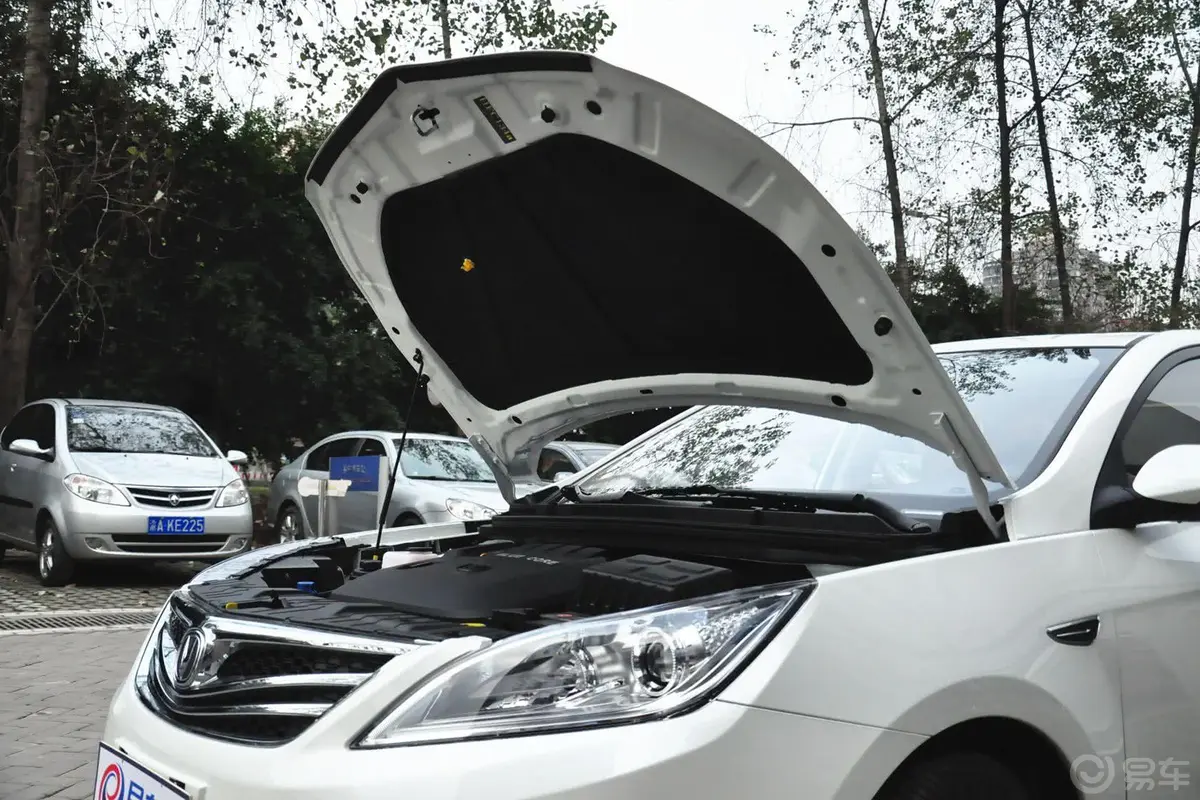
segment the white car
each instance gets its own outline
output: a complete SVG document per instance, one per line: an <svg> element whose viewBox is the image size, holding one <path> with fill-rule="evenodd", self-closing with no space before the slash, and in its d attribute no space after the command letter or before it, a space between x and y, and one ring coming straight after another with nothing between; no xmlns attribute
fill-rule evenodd
<svg viewBox="0 0 1200 800"><path fill-rule="evenodd" d="M869 249L802 175L753 134L682 94L584 54L524 53L399 67L384 74L333 133L308 172L307 193L349 271L395 341L493 469L511 507L491 520L390 529L384 541L406 564L375 569L374 531L257 550L208 569L167 603L113 702L100 749L96 796L110 800L132 785L160 800L392 800L397 797L514 800L692 797L827 800L1024 800L1072 797L1188 797L1200 718L1200 468L1200 332L1015 338L931 348ZM514 501L513 483L530 474L541 445L589 421L643 407L697 406L568 481ZM573 334L530 340L512 309L571 308ZM454 295L455 314L420 298ZM405 542L432 540L443 547L404 553Z"/></svg>

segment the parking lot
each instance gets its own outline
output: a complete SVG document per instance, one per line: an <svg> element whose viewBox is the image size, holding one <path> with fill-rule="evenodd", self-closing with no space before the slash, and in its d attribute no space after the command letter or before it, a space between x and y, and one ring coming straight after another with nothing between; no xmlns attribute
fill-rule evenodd
<svg viewBox="0 0 1200 800"><path fill-rule="evenodd" d="M10 551L0 566L0 800L32 800L90 798L97 745L111 695L129 668L134 652L144 636L147 619L171 592L200 568L183 564L123 568L81 575L76 583L54 590L39 586L34 556Z"/></svg>

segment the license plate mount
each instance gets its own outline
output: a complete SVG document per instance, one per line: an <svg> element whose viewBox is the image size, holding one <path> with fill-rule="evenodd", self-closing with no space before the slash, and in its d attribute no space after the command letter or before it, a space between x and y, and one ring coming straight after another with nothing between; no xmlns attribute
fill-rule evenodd
<svg viewBox="0 0 1200 800"><path fill-rule="evenodd" d="M128 800L132 797L159 800L192 800L187 791L110 746L101 741L98 750L98 758L93 800Z"/></svg>

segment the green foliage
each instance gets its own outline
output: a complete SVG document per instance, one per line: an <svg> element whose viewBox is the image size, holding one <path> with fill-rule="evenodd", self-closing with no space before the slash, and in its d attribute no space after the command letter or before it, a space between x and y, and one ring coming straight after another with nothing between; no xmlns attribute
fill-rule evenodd
<svg viewBox="0 0 1200 800"><path fill-rule="evenodd" d="M176 405L192 413L229 447L258 448L273 456L285 451L292 436L308 442L333 430L360 427L397 428L412 377L343 271L319 223L297 188L323 133L320 128L288 125L278 117L254 113L243 118L205 103L192 102L173 138L175 192L158 225L158 240L151 254L126 242L101 290L105 322L79 331L59 314L38 342L35 393L115 397ZM446 431L448 420L426 405L418 424Z"/></svg>
<svg viewBox="0 0 1200 800"><path fill-rule="evenodd" d="M317 96L345 84L353 90L372 80L385 61L409 61L442 54L442 29L455 44L479 53L499 48L545 47L591 50L614 31L606 13L598 5L563 5L551 0L508 0L494 4L371 0L349 26L341 25L335 0L211 2L195 30L138 26L136 44L92 61L83 30L93 7L84 0L56 4L44 162L46 251L36 279L37 325L28 396L91 396L173 404L193 414L226 447L260 451L273 459L336 429L400 427L414 377L347 276L303 194L303 174L329 127L319 116L297 121L279 111L245 113L214 101L212 71L199 68L206 57L262 75L271 57L298 53L301 69L291 82ZM0 0L0 142L8 153L15 147L21 95L24 2ZM420 396L412 427L454 433L453 421ZM0 188L0 223L12 219L15 172L10 158ZM257 19L258 50L230 46L244 24ZM183 60L182 74L169 78L163 64Z"/></svg>

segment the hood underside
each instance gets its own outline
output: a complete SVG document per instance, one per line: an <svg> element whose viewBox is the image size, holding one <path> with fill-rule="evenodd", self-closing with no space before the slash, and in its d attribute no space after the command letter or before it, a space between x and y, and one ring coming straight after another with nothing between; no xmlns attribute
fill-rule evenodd
<svg viewBox="0 0 1200 800"><path fill-rule="evenodd" d="M683 94L589 56L569 53L518 53L398 67L383 74L325 143L307 175L307 193L347 269L403 354L429 377L431 391L506 481L531 474L541 445L587 422L644 408L709 404L770 406L861 421L948 452L973 480L1009 481L883 268L850 226L785 158L744 128Z"/></svg>

